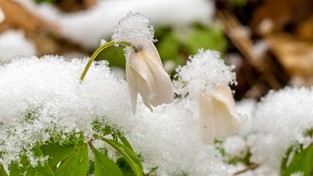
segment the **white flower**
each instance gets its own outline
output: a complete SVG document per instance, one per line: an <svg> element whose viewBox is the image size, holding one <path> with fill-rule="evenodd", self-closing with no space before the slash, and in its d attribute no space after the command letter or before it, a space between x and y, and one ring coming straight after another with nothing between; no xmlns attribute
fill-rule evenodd
<svg viewBox="0 0 313 176"><path fill-rule="evenodd" d="M142 46L138 52L131 49L126 50L126 74L130 96L132 108L135 113L136 110L137 98L138 92L142 98L145 105L152 111L151 105L154 107L164 103L169 103L173 102L173 96L174 96L172 83L168 75L163 68L161 60L156 48L152 42L151 43L147 43L143 46Z"/></svg>
<svg viewBox="0 0 313 176"><path fill-rule="evenodd" d="M172 83L168 75L163 68L159 54L153 43L154 31L153 26L150 25L150 20L141 14L139 13L134 13L130 12L118 24L112 37L113 41L118 42L126 41L130 43L140 51L133 51L130 47L126 48L126 74L130 95L132 108L134 112L136 111L137 97L138 93L140 94L145 105L152 111L152 106L157 106L164 103L172 103L174 94Z"/></svg>
<svg viewBox="0 0 313 176"><path fill-rule="evenodd" d="M230 87L226 84L222 84L213 87L213 89L208 87L206 88L205 92L202 92L199 97L199 112L201 128L202 140L204 143L209 144L213 143L214 139L223 140L238 130L239 126L237 119L237 114L235 104Z"/></svg>

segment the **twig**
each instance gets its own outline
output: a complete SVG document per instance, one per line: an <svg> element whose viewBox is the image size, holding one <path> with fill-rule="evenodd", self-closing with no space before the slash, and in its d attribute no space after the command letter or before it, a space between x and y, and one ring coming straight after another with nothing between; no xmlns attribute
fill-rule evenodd
<svg viewBox="0 0 313 176"><path fill-rule="evenodd" d="M241 170L236 172L232 175L235 175L233 176L241 174L250 170L253 170L260 166L260 164L254 163Z"/></svg>
<svg viewBox="0 0 313 176"><path fill-rule="evenodd" d="M268 63L265 62L264 59L260 58L254 53L253 48L253 44L251 40L247 34L246 35L246 31L244 28L235 16L226 11L219 10L217 13L218 20L220 21L223 26L223 29L225 33L233 43L236 47L243 55L247 60L248 63L261 73L266 81L272 88L277 89L282 87L282 85L281 84L273 74Z"/></svg>

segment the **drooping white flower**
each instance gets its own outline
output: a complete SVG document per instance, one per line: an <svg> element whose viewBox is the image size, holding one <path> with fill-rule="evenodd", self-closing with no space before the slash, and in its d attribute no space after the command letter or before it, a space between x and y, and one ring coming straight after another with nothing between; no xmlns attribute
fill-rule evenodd
<svg viewBox="0 0 313 176"><path fill-rule="evenodd" d="M151 43L145 46L141 50L137 52L133 50L127 51L126 60L126 74L131 101L132 106L134 113L136 110L137 98L138 92L142 98L145 105L152 111L152 106L157 106L164 103L169 103L173 102L173 86L168 74L164 71L160 57L154 45Z"/></svg>
<svg viewBox="0 0 313 176"><path fill-rule="evenodd" d="M225 65L224 61L218 52L214 51L200 49L196 55L190 57L186 65L177 69L177 80L176 84L177 90L182 96L187 96L193 101L198 102L199 117L199 121L201 129L201 136L203 143L210 144L216 139L222 140L234 133L239 126L235 104L231 91L228 85L231 84L236 84L235 80L236 76L233 71L233 67Z"/></svg>
<svg viewBox="0 0 313 176"><path fill-rule="evenodd" d="M140 94L145 105L152 111L152 106L157 106L164 103L172 103L174 94L173 91L173 86L168 74L164 71L159 54L153 43L154 41L153 37L154 33L153 27L149 23L149 19L148 19L139 13L131 13L131 12L120 21L112 37L113 41L117 42L124 41L129 42L139 50L136 51L129 47L125 48L126 62L126 75L129 89L132 108L134 112L136 111L137 97L138 93Z"/></svg>
<svg viewBox="0 0 313 176"><path fill-rule="evenodd" d="M214 89L207 89L199 95L199 114L201 130L202 137L202 141L208 144L213 143L214 139L224 140L238 130L239 126L235 103L232 94L231 90L229 86L225 84L214 86Z"/></svg>

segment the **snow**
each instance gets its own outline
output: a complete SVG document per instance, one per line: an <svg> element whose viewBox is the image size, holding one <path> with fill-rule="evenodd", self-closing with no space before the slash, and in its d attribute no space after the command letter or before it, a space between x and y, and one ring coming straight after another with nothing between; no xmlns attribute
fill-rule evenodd
<svg viewBox="0 0 313 176"><path fill-rule="evenodd" d="M143 156L144 164L148 167L158 166L158 171L159 175L178 175L184 173L188 175L195 175L199 176L210 175L226 175L227 165L222 162L220 154L217 151L212 145L206 145L201 142L200 134L199 120L197 115L196 102L185 100L176 100L173 104L160 106L155 108L153 113L149 112L149 110L145 108L143 113L139 111L137 116L140 120L139 124L134 127L129 137L134 147L140 151Z"/></svg>
<svg viewBox="0 0 313 176"><path fill-rule="evenodd" d="M85 59L73 59L69 61L64 58L55 56L46 56L39 59L35 57L25 57L14 60L10 63L0 66L0 87L1 91L0 98L0 117L1 122L0 131L0 149L3 153L3 164L18 159L18 155L23 148L29 149L39 142L45 142L54 134L67 133L83 131L86 140L92 135L91 122L97 118L102 118L109 124L118 128L124 133L134 147L143 157L145 169L158 166L158 173L166 175L173 173L188 173L192 175L226 175L227 166L214 146L202 144L199 134L199 121L195 102L187 100L178 100L172 104L156 107L153 114L140 101L136 115L132 113L128 97L126 81L115 77L105 61L92 66L83 82L79 82L79 77L86 63ZM30 122L24 118L27 113L33 113L34 120Z"/></svg>
<svg viewBox="0 0 313 176"><path fill-rule="evenodd" d="M200 49L198 53L194 56L190 56L185 66L179 67L177 69L178 74L176 76L178 80L175 83L177 88L177 92L180 94L185 95L189 94L189 96L198 98L199 94L204 91L208 87L212 88L217 85L221 85L236 84L236 76L233 71L235 67L225 65L224 61L221 57L219 53L215 51L207 50Z"/></svg>
<svg viewBox="0 0 313 176"><path fill-rule="evenodd" d="M0 35L0 91L0 150L2 154L1 163L7 164L14 160L19 160L20 154L26 154L34 166L37 161L30 153L23 153L24 149L30 149L37 144L47 142L54 134L84 132L84 139L89 140L94 132L91 127L91 123L96 119L100 119L122 131L138 153L142 156L144 166L146 170L158 166L157 173L161 175L227 175L238 169L243 169L244 165L230 166L223 162L223 158L214 145L206 145L202 143L198 107L198 96L202 92L220 85L236 84L234 67L225 65L218 52L201 50L195 55L190 57L186 65L177 68L177 74L174 82L178 96L172 104L162 105L155 108L153 113L146 108L140 99L136 115L132 113L126 81L118 77L108 66L108 62L99 62L93 64L83 82L79 81L80 74L84 68L88 58L71 60L58 56L45 56L41 58L34 57L36 50L33 44L27 40L21 31L6 31ZM304 136L304 132L313 127L313 88L292 88L288 87L278 91L272 91L259 102L252 100L244 100L237 103L237 110L243 119L241 123L242 128L239 132L225 140L221 145L228 155L242 157L249 149L251 153L250 162L261 164L258 168L242 175L279 175L281 161L287 149L292 145L298 143L305 146L312 142L312 138ZM92 9L71 14L64 14L47 4L36 6L29 0L18 0L35 12L41 14L50 21L59 24L63 35L67 36L87 47L97 46L100 40L102 45L106 41L101 39L113 32L118 20L131 10L142 12L145 16L149 17L154 24L179 26L195 20L208 21L214 10L211 1L199 0L174 0L169 2L164 0L155 1L133 0L99 1L99 4ZM136 45L144 45L155 41L152 27L144 16L138 13L130 13L117 26L113 36L114 41L129 41ZM261 43L254 48L257 56L266 49L266 44ZM64 135L62 140L66 140L68 136ZM124 20L135 17L131 21ZM303 173L294 173L295 176ZM121 7L116 9L111 7Z"/></svg>
<svg viewBox="0 0 313 176"><path fill-rule="evenodd" d="M231 154L233 156L240 157L244 157L246 155L248 147L246 141L240 137L238 136L234 136L229 138L223 143L223 148L224 148L226 153Z"/></svg>
<svg viewBox="0 0 313 176"><path fill-rule="evenodd" d="M82 59L68 59L58 56L45 56L41 58L31 57L17 57L9 63L0 66L0 87L1 91L0 98L0 149L3 153L1 162L6 165L12 161L19 160L19 156L26 154L35 166L38 159L33 157L31 152L27 152L37 144L45 143L57 135L61 136L65 142L71 134L82 132L86 141L95 133L92 128L92 122L100 120L120 130L129 140L138 153L142 156L144 165L146 170L156 166L158 174L162 175L181 174L186 173L190 175L227 175L227 165L222 161L222 157L213 145L206 145L201 142L197 104L193 99L178 99L172 104L157 106L154 113L147 110L142 101L138 101L138 110L136 114L132 113L131 107L128 99L127 82L121 78L117 78L109 67L107 62L99 62L93 64L83 82L78 81L88 58ZM209 51L201 51L197 56L203 69L198 71L196 66L190 62L188 68L181 68L180 73L184 79L188 73L198 75L210 71L205 75L214 75L209 79L203 79L208 84L217 83L218 81L227 82L233 81L234 76L231 72L232 68L227 67L219 58L219 54ZM114 40L127 40L139 45L145 45L145 41L151 43L153 39L153 30L146 18L138 13L131 13L120 22L113 36ZM226 74L220 74L220 80L214 80L215 72ZM211 69L209 62L219 68ZM127 18L132 18L131 22L125 22ZM192 79L194 77L186 77Z"/></svg>
<svg viewBox="0 0 313 176"><path fill-rule="evenodd" d="M257 107L254 117L253 123L250 130L251 134L248 138L251 148L252 156L251 160L258 163L263 162L264 165L275 170L279 170L280 166L280 162L284 155L288 147L297 142L302 143L304 140L304 131L313 127L313 110L311 106L313 102L313 94L312 89L300 88L286 88L276 92L272 92L267 95Z"/></svg>
<svg viewBox="0 0 313 176"><path fill-rule="evenodd" d="M312 88L293 88L287 87L278 91L272 91L267 95L258 104L250 100L246 100L238 103L239 111L244 114L246 114L247 120L243 125L242 129L235 138L236 140L229 138L224 144L224 148L229 154L237 155L237 148L241 148L244 142L239 142L239 139L244 140L251 153L250 162L261 164L259 168L253 171L254 175L279 175L281 162L288 148L295 144L301 144L305 147L312 142L312 138L304 135L305 131L313 128L313 111L312 107L313 101L313 92Z"/></svg>
<svg viewBox="0 0 313 176"><path fill-rule="evenodd" d="M126 16L121 19L118 24L115 28L115 31L112 36L112 40L116 42L125 41L132 43L134 45L139 48L143 48L146 45L154 42L154 30L150 23L149 19L142 15L143 14L137 13L129 12Z"/></svg>
<svg viewBox="0 0 313 176"><path fill-rule="evenodd" d="M21 31L8 30L1 33L0 34L0 63L4 63L8 62L12 59L13 59L17 56L31 56L36 54L36 49L33 43L27 39L25 37L24 33Z"/></svg>
<svg viewBox="0 0 313 176"><path fill-rule="evenodd" d="M8 162L13 159L16 159L18 153L24 147L30 148L37 142L45 142L52 135L48 132L59 134L61 132L84 131L86 136L90 136L91 130L91 122L97 117L108 116L107 120L113 124L125 125L126 120L122 120L129 116L130 106L124 97L128 97L125 81L117 79L111 75L110 70L104 62L100 64L97 68L93 67L82 84L79 83L79 76L85 65L85 61L77 60L65 61L63 57L47 56L40 59L35 57L23 58L14 61L1 67L0 72L1 76L0 81L1 92L0 97L0 115L2 123L0 133L2 144L0 148L7 155L3 155L3 160ZM35 118L34 123L28 123L24 118L27 113L32 113ZM9 129L8 133L5 129Z"/></svg>

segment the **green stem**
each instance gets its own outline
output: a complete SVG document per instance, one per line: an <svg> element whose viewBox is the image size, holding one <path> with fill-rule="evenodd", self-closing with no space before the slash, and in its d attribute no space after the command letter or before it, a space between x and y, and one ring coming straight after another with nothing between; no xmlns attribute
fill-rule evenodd
<svg viewBox="0 0 313 176"><path fill-rule="evenodd" d="M81 73L80 81L84 81L83 80L87 73L92 63L99 54L105 49L109 47L114 45L119 44L132 47L135 51L136 52L140 51L134 46L134 45L129 42L123 41L117 42L112 41L108 42L102 45L98 48L97 49L92 55L89 60L82 74Z"/></svg>

